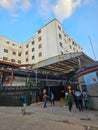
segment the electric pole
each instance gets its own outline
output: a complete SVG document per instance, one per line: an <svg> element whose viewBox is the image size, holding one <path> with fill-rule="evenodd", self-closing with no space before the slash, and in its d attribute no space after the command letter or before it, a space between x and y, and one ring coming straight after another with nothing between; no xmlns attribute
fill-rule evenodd
<svg viewBox="0 0 98 130"><path fill-rule="evenodd" d="M93 53L95 60L96 62L96 58L93 46L92 42L90 38L90 35L89 38L91 45Z"/></svg>

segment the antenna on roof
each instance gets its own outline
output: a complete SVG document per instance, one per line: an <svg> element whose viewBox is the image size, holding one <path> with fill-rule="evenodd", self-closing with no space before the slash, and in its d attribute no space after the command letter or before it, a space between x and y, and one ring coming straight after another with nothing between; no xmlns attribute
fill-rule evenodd
<svg viewBox="0 0 98 130"><path fill-rule="evenodd" d="M93 46L90 36L89 37L89 38L91 45L93 53L95 60L96 62L96 58Z"/></svg>

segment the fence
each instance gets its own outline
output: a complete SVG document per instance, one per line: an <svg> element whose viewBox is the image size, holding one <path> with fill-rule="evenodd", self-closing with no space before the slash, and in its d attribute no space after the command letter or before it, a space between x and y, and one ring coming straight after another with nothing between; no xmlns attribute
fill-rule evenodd
<svg viewBox="0 0 98 130"><path fill-rule="evenodd" d="M35 87L21 86L8 86L4 87L0 87L0 106L21 106L22 105L21 98L24 93L26 94L27 98L27 105L30 105L32 103L38 102L38 92L40 91L39 88Z"/></svg>

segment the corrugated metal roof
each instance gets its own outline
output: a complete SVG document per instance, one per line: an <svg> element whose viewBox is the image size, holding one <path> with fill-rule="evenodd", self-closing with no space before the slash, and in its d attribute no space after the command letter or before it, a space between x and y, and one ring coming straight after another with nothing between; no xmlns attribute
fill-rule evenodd
<svg viewBox="0 0 98 130"><path fill-rule="evenodd" d="M46 70L53 72L61 74L65 74L70 72L74 70L76 68L80 66L81 67L87 66L87 65L92 63L95 61L82 52L78 52L76 53L68 53L66 54L53 57L50 58L40 62L36 64L25 64L21 65L13 63L2 61L0 61L0 66L3 67L1 66L6 66L7 68L11 67L9 68L18 68L23 66L28 67L26 66L30 66L30 69L31 71L36 69L44 71L48 71ZM17 70L18 72L20 71L18 70ZM26 74L28 75L27 72ZM27 71L29 71L28 69Z"/></svg>
<svg viewBox="0 0 98 130"><path fill-rule="evenodd" d="M76 53L68 53L66 54L53 57L50 58L40 62L32 66L32 69L41 69L53 71L61 73L66 73L64 74L71 72L69 71L73 71L76 67L82 67L91 63L95 61L93 59L89 57L85 54L82 52L78 52Z"/></svg>

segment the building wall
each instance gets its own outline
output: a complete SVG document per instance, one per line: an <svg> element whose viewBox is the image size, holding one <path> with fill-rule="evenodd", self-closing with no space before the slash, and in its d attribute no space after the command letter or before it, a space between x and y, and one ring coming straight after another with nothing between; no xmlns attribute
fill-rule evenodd
<svg viewBox="0 0 98 130"><path fill-rule="evenodd" d="M49 58L55 56L67 53L77 52L81 52L83 51L82 47L78 44L69 36L64 32L62 24L56 19L55 19L51 21L36 32L35 36L26 41L25 43L21 44L18 43L9 39L2 37L0 37L0 58L1 60L5 60L11 62L26 64L33 64L37 63L41 61ZM7 49L8 51L6 54L4 51L4 49ZM21 53L21 56L18 55Z"/></svg>
<svg viewBox="0 0 98 130"><path fill-rule="evenodd" d="M21 59L22 60L21 56L18 55L20 54L22 49L21 50L22 46L22 45L16 42L1 36L0 37L0 60L9 61L7 62L21 63Z"/></svg>
<svg viewBox="0 0 98 130"><path fill-rule="evenodd" d="M78 77L78 81L80 86L80 89L83 90L85 85L86 88L89 96L90 107L94 109L98 110L98 70L95 71L91 71L91 73L89 70L89 72L82 75ZM85 75L88 75L87 81L89 82L87 83L93 83L91 84L86 84L85 81L85 77L84 79ZM94 77L95 78L97 79L96 82L95 84L93 81L92 81ZM96 74L96 78L95 76Z"/></svg>

